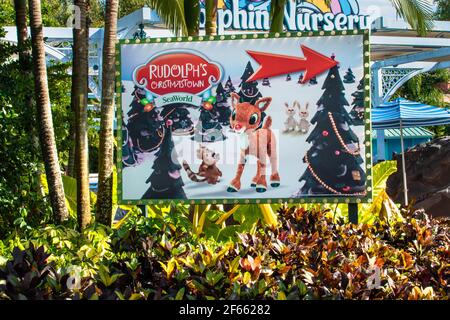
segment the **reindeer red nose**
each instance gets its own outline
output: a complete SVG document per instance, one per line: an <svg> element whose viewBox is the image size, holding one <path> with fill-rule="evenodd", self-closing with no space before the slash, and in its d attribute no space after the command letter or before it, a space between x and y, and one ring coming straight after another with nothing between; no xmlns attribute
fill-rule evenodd
<svg viewBox="0 0 450 320"><path fill-rule="evenodd" d="M234 129L237 130L241 130L242 129L242 125L238 124L235 124Z"/></svg>

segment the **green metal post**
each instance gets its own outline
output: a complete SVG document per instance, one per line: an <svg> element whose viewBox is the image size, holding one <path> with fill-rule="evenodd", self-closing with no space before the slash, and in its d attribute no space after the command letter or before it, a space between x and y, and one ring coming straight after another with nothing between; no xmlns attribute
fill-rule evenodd
<svg viewBox="0 0 450 320"><path fill-rule="evenodd" d="M350 203L349 205L348 203L348 208L349 222L354 224L358 224L358 204L354 203Z"/></svg>

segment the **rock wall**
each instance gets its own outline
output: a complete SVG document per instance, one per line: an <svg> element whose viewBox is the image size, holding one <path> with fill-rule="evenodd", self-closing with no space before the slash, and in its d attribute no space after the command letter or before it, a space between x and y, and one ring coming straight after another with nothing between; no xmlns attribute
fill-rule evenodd
<svg viewBox="0 0 450 320"><path fill-rule="evenodd" d="M450 137L444 137L417 146L408 150L405 154L408 189L409 200L416 202L415 209L425 209L427 213L436 217L441 216L450 217ZM390 176L387 182L387 192L392 199L396 202L404 203L403 188L402 165L401 154L394 155L394 160L397 160L397 173Z"/></svg>

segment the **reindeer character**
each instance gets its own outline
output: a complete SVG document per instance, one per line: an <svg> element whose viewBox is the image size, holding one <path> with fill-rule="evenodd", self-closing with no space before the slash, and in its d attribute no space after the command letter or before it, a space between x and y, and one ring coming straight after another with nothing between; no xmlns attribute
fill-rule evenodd
<svg viewBox="0 0 450 320"><path fill-rule="evenodd" d="M267 161L269 159L271 166L271 174L270 179L271 187L275 188L280 186L280 178L278 170L277 145L275 135L271 129L272 119L268 116L260 129L257 129L260 127L264 113L270 105L272 98L269 97L258 99L254 105L247 102L239 103L239 95L232 93L232 115L230 121L232 129L239 135L240 141L240 153L237 171L227 190L229 192L236 192L240 190L241 186L241 178L245 165L246 161L249 156L255 156L257 159L257 171L255 176L252 180L251 186L256 188L257 193L264 193L267 189L266 173Z"/></svg>

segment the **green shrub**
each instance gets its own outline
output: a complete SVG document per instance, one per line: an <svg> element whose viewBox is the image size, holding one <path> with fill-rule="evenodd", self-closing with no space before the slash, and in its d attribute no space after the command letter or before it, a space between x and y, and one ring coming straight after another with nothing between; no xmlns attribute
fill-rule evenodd
<svg viewBox="0 0 450 320"><path fill-rule="evenodd" d="M0 246L0 252L10 251L9 261L0 273L0 290L4 298L55 299L255 299L449 299L450 258L449 224L445 221L430 220L424 212L403 212L402 221L387 222L381 219L373 224L352 225L333 221L334 212L327 210L310 210L282 207L278 212L279 224L277 228L258 228L252 233L239 233L235 241L220 241L195 235L192 231L189 218L182 214L177 214L144 218L133 213L118 230L95 226L81 234L65 227L46 227L38 231L29 231L26 239L9 239ZM27 257L25 265L37 265L38 274L28 275L29 269L11 269L17 262L18 257ZM380 272L380 287L369 289L370 278L376 267ZM34 279L32 287L27 282L30 277ZM42 254L49 255L43 260Z"/></svg>

